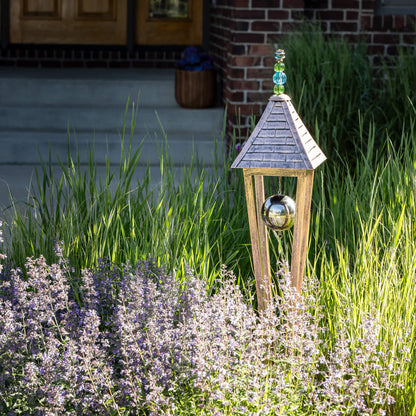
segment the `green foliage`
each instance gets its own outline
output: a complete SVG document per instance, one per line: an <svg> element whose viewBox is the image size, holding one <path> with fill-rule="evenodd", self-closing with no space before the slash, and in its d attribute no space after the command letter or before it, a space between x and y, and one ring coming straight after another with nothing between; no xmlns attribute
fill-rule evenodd
<svg viewBox="0 0 416 416"><path fill-rule="evenodd" d="M360 141L360 130L364 129L364 137L372 129L376 129L374 148L378 150L385 145L388 131L395 145L400 144L403 122L408 126L414 115L413 108L415 98L415 90L412 86L416 85L416 55L414 51L400 50L399 58L391 58L382 62L378 68L370 66L365 44L353 44L335 37L327 37L316 25L306 24L301 32L292 33L281 41L282 45L286 52L287 91L303 121L331 158L339 154L353 163L355 159L355 149L357 145L366 152L366 142Z"/></svg>
<svg viewBox="0 0 416 416"><path fill-rule="evenodd" d="M353 47L347 43L325 37L313 27L285 40L288 91L298 112L329 159L315 174L308 259L306 275L319 277L320 289L316 301L323 310L322 322L327 329L321 349L329 350L340 336L342 324L351 345L360 345L366 316L371 314L380 326L380 339L400 361L402 372L393 379L404 387L394 391L395 402L390 413L396 415L416 415L416 397L414 393L416 381L416 292L413 287L416 280L416 198L416 127L415 95L416 75L415 54L401 51L397 61L386 62L377 71L369 65L363 47ZM165 150L161 150L160 187L152 187L150 170L138 181L133 174L140 161L140 145L123 130L121 159L118 171L114 171L107 159L104 177L98 175L94 149L90 148L90 162L86 169L82 167L77 156L69 154L58 175L53 170L50 161L44 162L27 206L22 210L15 206L8 224L11 236L6 252L12 265L23 267L26 257L44 254L51 263L54 258L54 239L63 241L64 255L76 269L95 266L100 257L107 257L119 265L151 257L182 277L189 266L213 285L219 276L221 263L233 269L240 284L253 291L248 227L241 172L229 172L229 165L236 155L231 153L223 166L218 165L212 177L196 161L178 178ZM291 232L283 234L270 234L272 263L290 257ZM293 195L295 183L286 179L283 184L283 192ZM266 185L268 195L277 191L277 185L272 178ZM411 361L405 361L403 349L410 339ZM184 395L185 406L196 406L193 396Z"/></svg>
<svg viewBox="0 0 416 416"><path fill-rule="evenodd" d="M107 156L104 175L99 175L93 147L88 150L88 166L81 166L78 150L74 158L69 149L66 163L61 162L58 175L53 168L50 155L36 176L37 181L30 194L27 204L22 209L18 204L14 204L9 226L12 237L7 251L13 265L23 265L26 257L43 255L51 262L55 257L54 247L56 241L62 242L65 257L69 259L77 275L84 267L95 267L101 258L107 258L119 265L136 262L151 257L171 271L175 269L183 277L189 267L213 283L222 264L229 264L237 269L244 266L241 262L241 251L245 252L245 232L241 233L240 217L235 215L232 208L234 204L244 207L244 192L233 193L233 188L228 186L227 171L221 173L218 179L208 178L204 169L193 160L190 167L183 167L181 178L177 174L165 149L160 149L160 186L153 185L149 165L141 179L134 173L140 161L141 145L134 146L133 132L125 147L125 127L121 141L121 156L118 170L111 166Z"/></svg>

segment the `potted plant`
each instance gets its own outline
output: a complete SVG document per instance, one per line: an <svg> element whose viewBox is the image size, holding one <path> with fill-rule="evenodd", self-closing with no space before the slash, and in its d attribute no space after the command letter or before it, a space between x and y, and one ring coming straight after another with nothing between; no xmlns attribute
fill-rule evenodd
<svg viewBox="0 0 416 416"><path fill-rule="evenodd" d="M184 51L180 60L176 62L175 81L175 97L178 104L183 107L188 108L205 108L213 106L215 101L216 80L212 57L201 49L197 47L187 47Z"/></svg>

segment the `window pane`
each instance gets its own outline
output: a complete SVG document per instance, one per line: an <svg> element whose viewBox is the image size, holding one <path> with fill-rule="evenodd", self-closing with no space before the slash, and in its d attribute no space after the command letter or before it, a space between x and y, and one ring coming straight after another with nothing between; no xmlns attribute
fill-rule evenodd
<svg viewBox="0 0 416 416"><path fill-rule="evenodd" d="M189 0L149 0L149 16L152 18L188 18Z"/></svg>

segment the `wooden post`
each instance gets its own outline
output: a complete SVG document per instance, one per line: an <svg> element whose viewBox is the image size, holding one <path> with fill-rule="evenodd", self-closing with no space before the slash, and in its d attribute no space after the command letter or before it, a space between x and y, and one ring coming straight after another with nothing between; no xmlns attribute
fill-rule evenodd
<svg viewBox="0 0 416 416"><path fill-rule="evenodd" d="M265 199L264 182L264 176L255 176L254 178L256 198L256 202L257 224L258 228L260 251L259 249L260 256L262 285L264 286L265 296L266 301L270 301L271 297L270 270L269 249L269 245L267 229L265 224L261 216L261 209Z"/></svg>
<svg viewBox="0 0 416 416"><path fill-rule="evenodd" d="M255 190L253 186L253 176L249 174L243 168L246 198L252 250L253 262L259 311L264 311L267 306L267 302L270 298L271 293L270 286L268 247L267 232L261 220L258 207L260 203L259 198L264 198L264 185L262 176L255 177Z"/></svg>
<svg viewBox="0 0 416 416"><path fill-rule="evenodd" d="M292 251L291 271L292 279L292 284L301 294L303 277L305 266L307 251L310 216L314 172L314 170L305 171L305 175L299 176L297 181L296 202L296 211L294 229Z"/></svg>

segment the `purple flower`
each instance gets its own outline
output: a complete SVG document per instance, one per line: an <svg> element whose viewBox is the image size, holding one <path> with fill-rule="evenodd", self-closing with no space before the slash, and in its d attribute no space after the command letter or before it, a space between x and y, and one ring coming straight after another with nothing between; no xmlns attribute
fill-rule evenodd
<svg viewBox="0 0 416 416"><path fill-rule="evenodd" d="M196 47L188 47L183 51L182 58L176 62L175 67L181 69L193 71L211 70L214 68L213 63L212 57L201 49Z"/></svg>
<svg viewBox="0 0 416 416"><path fill-rule="evenodd" d="M18 269L3 278L0 289L0 414L23 414L28 410L38 415L57 414L73 415L86 414L146 414L153 415L188 414L190 409L180 407L188 400L208 414L273 414L287 412L294 403L298 406L299 413L336 415L371 414L394 404L394 378L400 370L400 362L381 340L381 327L374 318L375 313L364 314L355 339L349 337L348 308L342 315L334 345L328 346L320 341L325 339L316 300L319 295L319 284L307 278L302 297L291 285L291 277L284 265L277 277L281 294L271 301L267 310L259 316L236 284L236 277L223 267L217 291L209 297L205 281L189 273L182 282L151 261L141 261L135 266L118 267L104 259L96 269L83 271L77 282L79 298L77 303L68 277L66 260L49 266L43 257L27 260L25 278ZM401 348L403 356L410 354L405 341Z"/></svg>

